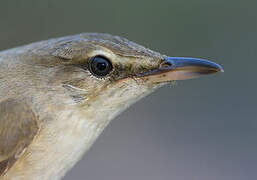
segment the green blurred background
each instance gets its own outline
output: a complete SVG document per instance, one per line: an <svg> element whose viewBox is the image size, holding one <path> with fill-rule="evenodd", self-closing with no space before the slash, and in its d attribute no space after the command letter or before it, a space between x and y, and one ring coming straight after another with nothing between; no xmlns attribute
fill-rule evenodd
<svg viewBox="0 0 257 180"><path fill-rule="evenodd" d="M87 179L92 180L129 180L133 179L146 180L252 180L257 178L257 88L256 81L257 51L256 47L257 39L257 1L245 0L169 0L165 1L147 0L131 0L127 1L115 0L69 0L28 0L24 1L0 0L0 49L6 49L36 41L56 37L84 32L104 32L122 36L167 55L174 56L189 56L207 58L221 64L226 72L204 78L179 82L173 87L165 87L139 102L117 118L110 124L86 156L67 175L64 180L74 179L79 180Z"/></svg>

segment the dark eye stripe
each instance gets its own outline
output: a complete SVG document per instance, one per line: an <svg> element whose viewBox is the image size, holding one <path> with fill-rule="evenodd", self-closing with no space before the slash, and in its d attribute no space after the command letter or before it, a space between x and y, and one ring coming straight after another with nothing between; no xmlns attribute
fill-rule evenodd
<svg viewBox="0 0 257 180"><path fill-rule="evenodd" d="M89 69L92 74L98 77L102 77L106 76L112 71L113 67L110 61L106 58L102 56L96 56L92 58L89 61Z"/></svg>

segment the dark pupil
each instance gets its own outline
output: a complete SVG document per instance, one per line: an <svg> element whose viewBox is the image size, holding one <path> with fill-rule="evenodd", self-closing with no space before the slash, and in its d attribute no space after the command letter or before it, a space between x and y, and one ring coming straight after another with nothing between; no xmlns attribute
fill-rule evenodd
<svg viewBox="0 0 257 180"><path fill-rule="evenodd" d="M104 71L105 70L107 66L106 62L97 62L96 66L99 71Z"/></svg>
<svg viewBox="0 0 257 180"><path fill-rule="evenodd" d="M110 73L110 72L112 69L112 65L111 63L107 58L99 56L97 56L93 58L90 62L90 66L89 66L91 73L97 76L105 76Z"/></svg>

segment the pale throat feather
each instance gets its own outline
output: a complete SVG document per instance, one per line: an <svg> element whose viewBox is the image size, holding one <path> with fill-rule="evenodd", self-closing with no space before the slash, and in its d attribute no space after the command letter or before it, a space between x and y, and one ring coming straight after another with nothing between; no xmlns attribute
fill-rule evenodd
<svg viewBox="0 0 257 180"><path fill-rule="evenodd" d="M27 149L20 163L18 163L11 169L6 178L8 179L8 176L27 179L38 177L38 179L42 180L55 179L53 180L61 179L65 174L69 170L76 164L89 149L104 129L110 122L114 118L131 105L145 96L149 94L157 88L157 86L152 87L146 86L139 86L138 82L132 79L130 85L120 91L113 93L116 88L109 88L92 102L90 105L81 105L67 104L64 109L55 114L56 119L50 123L46 124L46 127L41 128L41 133L36 137L36 141ZM25 165L27 170L23 171ZM130 91L132 87L134 90Z"/></svg>

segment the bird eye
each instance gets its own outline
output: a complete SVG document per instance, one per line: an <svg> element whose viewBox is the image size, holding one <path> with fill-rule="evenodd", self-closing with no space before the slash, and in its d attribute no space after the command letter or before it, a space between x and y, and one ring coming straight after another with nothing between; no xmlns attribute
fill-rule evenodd
<svg viewBox="0 0 257 180"><path fill-rule="evenodd" d="M92 74L99 77L103 77L107 75L112 71L113 67L111 63L107 58L100 56L96 56L92 58L89 61L89 69Z"/></svg>

